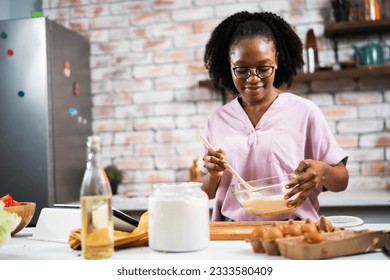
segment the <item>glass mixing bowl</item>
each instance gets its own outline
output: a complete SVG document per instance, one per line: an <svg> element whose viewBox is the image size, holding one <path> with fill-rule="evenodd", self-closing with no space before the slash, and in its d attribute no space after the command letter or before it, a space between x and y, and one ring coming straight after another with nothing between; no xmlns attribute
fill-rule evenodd
<svg viewBox="0 0 390 280"><path fill-rule="evenodd" d="M284 174L286 175L264 178L246 182L254 188L249 189L241 183L238 183L230 186L231 191L236 199L245 210L250 213L257 216L273 216L288 213L295 209L287 207L287 204L289 200L294 200L297 195L295 195L288 200L285 200L284 195L291 190L285 189L285 185L292 180L291 174Z"/></svg>

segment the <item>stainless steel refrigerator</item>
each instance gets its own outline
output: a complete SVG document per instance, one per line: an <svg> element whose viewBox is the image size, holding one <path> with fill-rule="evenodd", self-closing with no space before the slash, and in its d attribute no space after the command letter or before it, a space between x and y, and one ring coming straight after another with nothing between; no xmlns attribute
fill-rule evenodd
<svg viewBox="0 0 390 280"><path fill-rule="evenodd" d="M37 209L30 225L35 224L42 208L51 206L55 203L67 203L79 200L79 192L86 161L86 139L91 133L91 108L89 54L90 49L88 40L75 32L45 18L30 18L23 19L0 21L0 196L11 194L15 200L37 202Z"/></svg>

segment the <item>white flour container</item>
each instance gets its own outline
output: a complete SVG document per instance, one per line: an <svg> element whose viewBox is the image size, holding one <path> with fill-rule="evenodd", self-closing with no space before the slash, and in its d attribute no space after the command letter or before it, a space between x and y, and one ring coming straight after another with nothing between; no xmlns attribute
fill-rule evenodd
<svg viewBox="0 0 390 280"><path fill-rule="evenodd" d="M209 218L208 197L206 193L201 190L202 183L185 182L187 183L163 183L154 185L154 190L151 196L149 196L148 203L149 247L157 251L172 252L183 252L200 250L206 248L209 244L210 237L209 226Z"/></svg>

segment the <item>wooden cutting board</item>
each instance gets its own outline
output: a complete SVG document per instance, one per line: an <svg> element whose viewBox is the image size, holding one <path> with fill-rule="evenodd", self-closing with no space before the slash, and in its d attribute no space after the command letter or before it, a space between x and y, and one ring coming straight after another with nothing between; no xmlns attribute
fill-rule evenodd
<svg viewBox="0 0 390 280"><path fill-rule="evenodd" d="M251 234L255 227L263 225L269 225L272 223L268 221L245 221L241 222L210 222L210 240L245 240L249 238Z"/></svg>

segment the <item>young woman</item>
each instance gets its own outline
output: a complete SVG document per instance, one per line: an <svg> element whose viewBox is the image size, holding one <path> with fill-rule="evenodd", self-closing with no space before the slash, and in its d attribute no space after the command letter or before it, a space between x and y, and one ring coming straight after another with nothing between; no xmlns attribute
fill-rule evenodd
<svg viewBox="0 0 390 280"><path fill-rule="evenodd" d="M349 175L346 167L347 155L336 142L322 113L316 105L308 100L279 89L282 84L291 82L293 77L302 66L302 43L290 25L280 17L272 13L259 13L239 12L225 19L215 28L206 46L204 60L210 76L215 84L219 84L236 95L235 99L210 114L203 134L218 151L207 150L203 158L203 189L211 198L215 198L215 203L212 220L253 220L318 219L318 195L325 190L338 192L347 189ZM289 206L295 208L291 213L270 217L255 216L245 211L237 202L228 187L238 181L225 168L227 162L247 181L293 173L295 178L286 186L290 189L286 196L287 200L298 193L296 198L289 201Z"/></svg>

